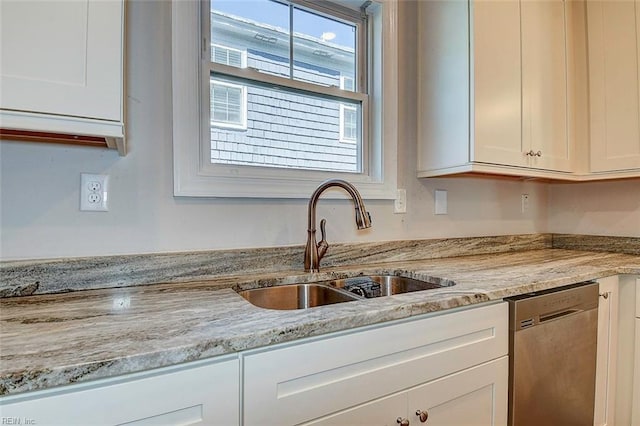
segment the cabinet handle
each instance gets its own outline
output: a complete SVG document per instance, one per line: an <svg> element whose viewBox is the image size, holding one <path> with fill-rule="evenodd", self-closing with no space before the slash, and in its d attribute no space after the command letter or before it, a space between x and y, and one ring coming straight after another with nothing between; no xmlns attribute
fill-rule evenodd
<svg viewBox="0 0 640 426"><path fill-rule="evenodd" d="M533 150L529 150L531 151L525 152L525 155L535 157L533 156L540 157L542 156L542 152L540 150L536 152L533 151Z"/></svg>
<svg viewBox="0 0 640 426"><path fill-rule="evenodd" d="M525 152L525 155L530 156L534 156L535 154L533 150L529 150L531 151Z"/></svg>
<svg viewBox="0 0 640 426"><path fill-rule="evenodd" d="M405 418L403 419L402 417L398 417L396 421L400 426L409 426L410 424L409 420Z"/></svg>
<svg viewBox="0 0 640 426"><path fill-rule="evenodd" d="M541 151L537 151L534 155L533 153L534 156L541 157L542 154Z"/></svg>
<svg viewBox="0 0 640 426"><path fill-rule="evenodd" d="M607 293L603 293L598 296L600 296L604 298L605 300L608 299L609 295L608 291Z"/></svg>
<svg viewBox="0 0 640 426"><path fill-rule="evenodd" d="M428 417L428 413L427 411L417 410L415 414L419 417L420 421L421 422L423 423L427 421Z"/></svg>

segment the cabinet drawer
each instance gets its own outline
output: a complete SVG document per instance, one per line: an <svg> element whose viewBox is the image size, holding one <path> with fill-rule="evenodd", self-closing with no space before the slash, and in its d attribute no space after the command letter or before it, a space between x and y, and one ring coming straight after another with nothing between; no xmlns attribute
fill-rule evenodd
<svg viewBox="0 0 640 426"><path fill-rule="evenodd" d="M0 416L4 419L20 420L21 424L46 425L161 425L239 425L239 359L225 357L222 361L192 362L189 367L170 367L148 372L132 374L125 377L103 380L8 397L0 399Z"/></svg>
<svg viewBox="0 0 640 426"><path fill-rule="evenodd" d="M390 394L505 355L508 351L508 308L506 302L435 316L425 317L338 335L246 354L244 358L244 419L246 425L271 425L295 424L310 420Z"/></svg>

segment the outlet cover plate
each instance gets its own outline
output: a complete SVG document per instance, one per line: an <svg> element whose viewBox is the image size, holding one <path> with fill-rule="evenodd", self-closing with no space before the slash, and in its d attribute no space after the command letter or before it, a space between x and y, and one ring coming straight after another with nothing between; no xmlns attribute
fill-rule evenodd
<svg viewBox="0 0 640 426"><path fill-rule="evenodd" d="M80 211L108 211L108 193L109 175L81 173L80 202Z"/></svg>

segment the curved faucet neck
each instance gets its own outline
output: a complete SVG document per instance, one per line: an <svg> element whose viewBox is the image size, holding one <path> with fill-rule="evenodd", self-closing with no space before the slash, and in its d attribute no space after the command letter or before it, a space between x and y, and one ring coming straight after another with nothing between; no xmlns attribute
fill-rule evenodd
<svg viewBox="0 0 640 426"><path fill-rule="evenodd" d="M354 204L356 225L358 229L370 228L371 224L370 218L360 194L356 188L348 182L340 179L331 179L321 183L315 190L311 196L308 206L308 236L305 251L305 270L315 272L319 271L319 263L329 245L325 241L324 229L321 243L317 245L315 236L316 228L316 208L320 195L326 190L331 187L339 187L345 190L350 196ZM319 254L319 246L323 246Z"/></svg>

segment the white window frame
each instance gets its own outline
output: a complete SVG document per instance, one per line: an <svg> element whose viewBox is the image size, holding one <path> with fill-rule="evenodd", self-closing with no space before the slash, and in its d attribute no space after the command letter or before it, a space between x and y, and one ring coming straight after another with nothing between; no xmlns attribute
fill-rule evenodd
<svg viewBox="0 0 640 426"><path fill-rule="evenodd" d="M381 36L370 40L369 106L363 104L363 113L368 118L369 126L363 126L362 132L368 132L371 148L363 164L363 174L255 167L221 164L212 164L210 158L210 128L203 125L203 111L209 111L209 96L201 96L204 90L201 75L201 54L203 50L201 32L193 30L202 24L200 17L202 11L200 2L172 0L172 84L173 106L174 186L174 196L211 197L273 198L300 198L307 199L320 182L328 178L342 178L354 183L365 199L395 199L397 184L398 86L398 6L396 0L376 0L368 9L374 11L370 22ZM331 191L325 195L332 198L345 198L341 191ZM237 71L239 75L252 70L229 67L229 72ZM209 52L209 43L203 47Z"/></svg>
<svg viewBox="0 0 640 426"><path fill-rule="evenodd" d="M241 93L241 97L240 114L241 118L240 123L236 123L225 121L217 121L212 117L210 117L210 125L219 128L243 130L247 130L247 87L243 85L234 84L216 79L210 81L210 84L214 84L227 87L233 88L240 89Z"/></svg>

